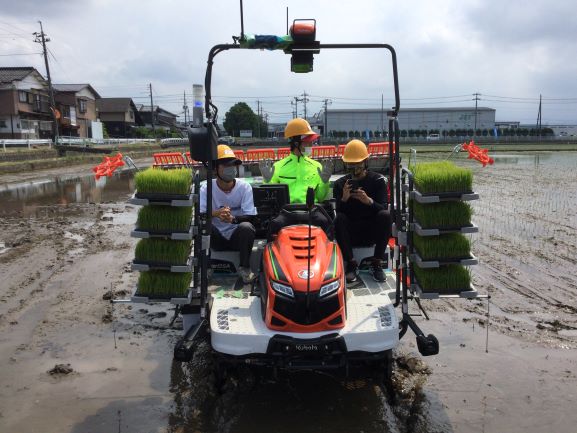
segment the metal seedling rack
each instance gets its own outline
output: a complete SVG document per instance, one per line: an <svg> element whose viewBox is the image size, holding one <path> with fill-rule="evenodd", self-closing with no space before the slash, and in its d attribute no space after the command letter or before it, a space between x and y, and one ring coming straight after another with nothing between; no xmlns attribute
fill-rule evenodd
<svg viewBox="0 0 577 433"><path fill-rule="evenodd" d="M456 191L429 193L424 194L415 189L413 174L410 170L403 168L401 176L402 190L402 207L408 229L407 238L407 265L410 282L410 289L414 297L422 299L463 298L475 298L480 296L471 283L469 287L456 288L452 290L427 288L426 290L419 285L414 270L415 266L422 269L434 269L453 264L464 266L470 266L478 264L478 260L472 253L468 257L450 258L436 258L423 260L415 248L413 241L413 235L436 237L449 233L459 233L468 234L478 232L478 227L470 222L466 225L449 227L428 227L424 230L414 218L413 211L413 200L419 203L426 204L440 203L446 201L469 201L479 199L479 195L473 191Z"/></svg>

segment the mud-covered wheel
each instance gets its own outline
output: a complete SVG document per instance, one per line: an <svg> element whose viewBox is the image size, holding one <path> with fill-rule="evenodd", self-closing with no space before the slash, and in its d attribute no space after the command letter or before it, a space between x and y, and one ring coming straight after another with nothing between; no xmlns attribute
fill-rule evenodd
<svg viewBox="0 0 577 433"><path fill-rule="evenodd" d="M378 384L381 388L387 399L390 405L396 404L396 397L395 392L392 381L393 375L393 364L394 362L392 354L392 350L385 351L385 356L381 363L379 371L379 379Z"/></svg>
<svg viewBox="0 0 577 433"><path fill-rule="evenodd" d="M385 354L385 358L383 362L383 372L384 378L383 378L386 385L388 385L392 379L393 371L393 361L392 350L388 350Z"/></svg>
<svg viewBox="0 0 577 433"><path fill-rule="evenodd" d="M215 359L214 366L215 388L220 392L222 391L225 381L227 377L227 365L223 361L219 359Z"/></svg>
<svg viewBox="0 0 577 433"><path fill-rule="evenodd" d="M392 379L393 369L393 361L392 350L384 351L384 358L373 364L373 377L376 382L383 385L388 385Z"/></svg>

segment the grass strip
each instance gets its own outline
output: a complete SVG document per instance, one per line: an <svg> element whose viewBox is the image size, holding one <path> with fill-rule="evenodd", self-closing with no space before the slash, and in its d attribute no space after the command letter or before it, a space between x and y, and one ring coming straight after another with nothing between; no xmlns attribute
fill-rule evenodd
<svg viewBox="0 0 577 433"><path fill-rule="evenodd" d="M448 294L459 293L463 291L469 290L471 282L471 275L469 270L461 265L447 265L439 268L431 269L422 269L414 266L413 270L419 285L423 291L433 293Z"/></svg>
<svg viewBox="0 0 577 433"><path fill-rule="evenodd" d="M135 257L136 261L159 263L174 265L186 265L190 254L191 245L191 241L187 240L175 240L153 239L141 239L137 244L135 250Z"/></svg>
<svg viewBox="0 0 577 433"><path fill-rule="evenodd" d="M147 272L141 272L138 282L138 294L141 295L162 297L163 296L187 296L189 287L192 277L192 273L173 273L162 271L149 271Z"/></svg>
<svg viewBox="0 0 577 433"><path fill-rule="evenodd" d="M437 236L429 237L423 237L413 233L413 244L421 259L426 260L461 258L470 256L470 239L459 233L450 233Z"/></svg>
<svg viewBox="0 0 577 433"><path fill-rule="evenodd" d="M136 190L140 193L153 193L176 194L180 194L184 195L189 194L192 181L192 174L191 169L183 168L165 170L153 168L149 168L145 170L138 172L135 177Z"/></svg>
<svg viewBox="0 0 577 433"><path fill-rule="evenodd" d="M423 204L414 200L412 201L414 218L418 221L422 228L451 228L467 226L471 224L471 218L473 213L473 209L469 203L457 201L451 201L427 204Z"/></svg>
<svg viewBox="0 0 577 433"><path fill-rule="evenodd" d="M140 209L138 214L136 226L139 230L148 231L170 231L179 232L188 231L190 227L192 218L192 207L186 207L151 206L145 206Z"/></svg>
<svg viewBox="0 0 577 433"><path fill-rule="evenodd" d="M459 167L449 161L438 161L432 162L419 163L415 165L411 165L410 170L413 172L415 188L420 192L425 194L429 193L458 192L472 191L472 173L470 169Z"/></svg>

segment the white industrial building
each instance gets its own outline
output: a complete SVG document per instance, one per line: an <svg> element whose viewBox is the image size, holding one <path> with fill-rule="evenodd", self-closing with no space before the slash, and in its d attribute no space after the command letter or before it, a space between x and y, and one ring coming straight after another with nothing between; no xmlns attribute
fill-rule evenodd
<svg viewBox="0 0 577 433"><path fill-rule="evenodd" d="M496 109L484 107L452 107L450 108L401 108L398 117L400 131L418 130L435 131L441 133L446 130L473 129L494 131L495 125L495 119ZM326 115L326 128L329 135L335 131L343 132L357 131L364 135L366 131L375 131L388 130L388 120L386 110L376 109L328 109ZM324 112L321 112L315 122L321 130L324 129Z"/></svg>

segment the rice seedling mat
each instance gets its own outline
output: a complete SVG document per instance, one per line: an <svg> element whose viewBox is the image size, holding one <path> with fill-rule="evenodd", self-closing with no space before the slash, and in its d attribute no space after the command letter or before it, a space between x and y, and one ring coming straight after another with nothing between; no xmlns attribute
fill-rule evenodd
<svg viewBox="0 0 577 433"><path fill-rule="evenodd" d="M131 231L131 237L143 239L154 238L162 238L174 240L191 240L197 232L197 227L191 226L188 231L180 232L182 231L173 231L175 232L167 231L146 231L138 229Z"/></svg>
<svg viewBox="0 0 577 433"><path fill-rule="evenodd" d="M412 230L420 236L438 236L442 234L452 233L456 233L469 234L478 232L478 228L475 224L471 224L466 226L450 228L430 228L426 229L422 228L418 222L414 220L412 224Z"/></svg>
<svg viewBox="0 0 577 433"><path fill-rule="evenodd" d="M424 291L417 283L412 283L410 286L411 291L415 294L421 299L432 299L455 298L461 298L472 299L477 297L478 293L476 289L471 285L467 288L460 290L454 290L454 294L447 294L439 293L439 291L431 290Z"/></svg>
<svg viewBox="0 0 577 433"><path fill-rule="evenodd" d="M161 170L153 168L138 172L135 177L136 192L135 194L137 198L147 198L153 200L157 200L164 201L172 199L185 199L191 193L193 172L189 169Z"/></svg>
<svg viewBox="0 0 577 433"><path fill-rule="evenodd" d="M479 194L472 192L451 192L437 193L423 194L416 190L410 192L410 198L415 199L417 202L425 204L430 203L438 203L444 201L470 201L479 199ZM408 186L404 185L406 186L408 190Z"/></svg>
<svg viewBox="0 0 577 433"><path fill-rule="evenodd" d="M430 260L426 261L422 259L418 253L415 252L409 255L411 262L415 263L418 267L423 269L438 268L445 265L452 264L459 264L465 266L469 266L478 264L478 260L472 253L469 257L452 259Z"/></svg>
<svg viewBox="0 0 577 433"><path fill-rule="evenodd" d="M188 200L192 192L185 194L161 193L142 193L138 191L135 191L134 198L143 199L147 199L153 201L160 201L162 202L170 200Z"/></svg>
<svg viewBox="0 0 577 433"><path fill-rule="evenodd" d="M192 297L192 290L190 287L186 296L178 294L155 295L149 294L138 294L138 286L136 286L133 293L131 297L131 302L136 303L170 302L175 305L185 305L191 303Z"/></svg>
<svg viewBox="0 0 577 433"><path fill-rule="evenodd" d="M192 257L189 257L186 264L180 265L174 265L169 263L153 262L145 261L134 259L131 265L131 269L134 271L146 272L152 270L162 270L174 273L192 272L192 268L196 263L196 259Z"/></svg>
<svg viewBox="0 0 577 433"><path fill-rule="evenodd" d="M196 199L196 194L188 194L176 199L168 197L161 198L159 197L153 199L145 198L140 198L137 191L132 196L128 201L130 203L136 205L144 206L153 205L162 206L185 207L192 207Z"/></svg>

